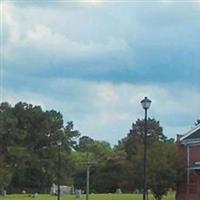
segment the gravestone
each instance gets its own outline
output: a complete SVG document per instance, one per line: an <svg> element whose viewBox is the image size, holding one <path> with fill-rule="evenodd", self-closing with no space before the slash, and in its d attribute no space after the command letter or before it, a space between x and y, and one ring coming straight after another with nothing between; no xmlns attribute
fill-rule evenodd
<svg viewBox="0 0 200 200"><path fill-rule="evenodd" d="M37 193L38 192L34 193L30 196L33 198L34 198L39 194Z"/></svg>
<svg viewBox="0 0 200 200"><path fill-rule="evenodd" d="M60 185L60 195L62 195L73 194L74 192L74 187L72 186ZM53 195L57 195L58 191L58 186L54 184L53 184L50 190L50 194Z"/></svg>
<svg viewBox="0 0 200 200"><path fill-rule="evenodd" d="M75 195L76 199L80 199L81 195L81 190L80 189L76 189L75 191Z"/></svg>
<svg viewBox="0 0 200 200"><path fill-rule="evenodd" d="M117 188L116 190L116 194L121 194L122 193L121 188Z"/></svg>
<svg viewBox="0 0 200 200"><path fill-rule="evenodd" d="M4 189L2 193L2 196L6 196L7 195L7 191Z"/></svg>

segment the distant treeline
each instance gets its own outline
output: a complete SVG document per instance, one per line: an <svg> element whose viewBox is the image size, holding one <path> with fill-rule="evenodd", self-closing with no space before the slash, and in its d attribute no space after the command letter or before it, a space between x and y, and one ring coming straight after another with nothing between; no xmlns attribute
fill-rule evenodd
<svg viewBox="0 0 200 200"><path fill-rule="evenodd" d="M73 185L77 188L85 190L86 172L86 162L88 152L90 161L95 162L91 167L91 184L90 191L97 193L115 192L117 188L121 188L122 192L132 192L137 191L142 192L143 184L143 147L144 121L139 119L131 125L130 132L113 147L108 142L95 140L87 136L81 136L80 132L74 129L72 120L65 124L61 113L54 110L47 111L43 111L40 106L34 106L30 104L20 102L13 106L6 102L0 104L0 189L4 188L11 193L16 192L20 193L24 190L28 192L37 192L48 193L52 183L57 183L58 165L58 147L57 142L62 140L61 151L61 184L66 185ZM149 118L148 121L148 171L148 187L158 199L171 188L174 189L176 181L178 177L177 170L179 166L176 156L176 146L173 139L168 139L163 133L163 129L160 125L159 121Z"/></svg>

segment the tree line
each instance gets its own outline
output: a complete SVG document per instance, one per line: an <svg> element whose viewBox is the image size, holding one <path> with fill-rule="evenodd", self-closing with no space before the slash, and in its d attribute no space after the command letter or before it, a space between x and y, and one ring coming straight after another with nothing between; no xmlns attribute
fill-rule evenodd
<svg viewBox="0 0 200 200"><path fill-rule="evenodd" d="M86 171L86 167L85 163L88 155L90 160L96 162L91 167L90 191L96 193L106 193L115 192L118 187L124 192L130 193L135 192L142 192L143 186L143 149L144 121L139 119L131 125L129 133L123 138L113 148L108 142L96 140L87 136L82 136L78 130L74 130L73 122L70 121L65 124L61 113L54 110L44 111L40 106L36 106L26 103L20 102L13 106L6 102L0 103L0 186L1 190L5 188L10 193L19 193L23 190L30 192L48 193L52 183L57 183L58 165L58 148L57 141L62 141L61 150L61 166L60 170L61 176L61 184L66 185L74 185L75 188L85 190ZM147 167L148 181L148 187L157 199L161 199L164 194L170 189L175 189L175 184L178 177L177 170L176 147L174 140L166 137L160 124L156 119L148 118L148 157Z"/></svg>

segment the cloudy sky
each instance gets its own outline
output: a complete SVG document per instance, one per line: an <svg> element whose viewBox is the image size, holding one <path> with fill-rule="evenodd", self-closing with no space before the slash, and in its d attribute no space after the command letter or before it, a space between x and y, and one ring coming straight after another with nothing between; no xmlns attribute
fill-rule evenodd
<svg viewBox="0 0 200 200"><path fill-rule="evenodd" d="M194 121L200 117L200 0L194 0L123 0L68 0L25 0L1 1L1 16L1 101L7 101L12 104L23 101L41 106L45 109L56 109L63 114L65 121L74 120L75 128L80 130L83 135L87 135L99 140L106 140L114 144L120 139L126 136L132 122L139 118L143 118L144 112L139 102L144 96L148 96L152 101L152 105L149 111L149 116L156 118L164 128L164 133L169 137L175 138L176 134L184 133L194 125Z"/></svg>

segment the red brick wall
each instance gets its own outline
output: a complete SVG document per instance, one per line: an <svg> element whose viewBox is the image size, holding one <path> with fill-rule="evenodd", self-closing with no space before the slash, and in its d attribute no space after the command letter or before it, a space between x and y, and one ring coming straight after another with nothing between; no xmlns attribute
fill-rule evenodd
<svg viewBox="0 0 200 200"><path fill-rule="evenodd" d="M199 163L200 161L200 146L192 146L194 147L190 147L190 164L194 164L193 163L198 161Z"/></svg>
<svg viewBox="0 0 200 200"><path fill-rule="evenodd" d="M200 181L196 181L198 182L194 182L190 183L187 190L187 184L185 183L181 183L177 184L176 199L177 200L200 200Z"/></svg>
<svg viewBox="0 0 200 200"><path fill-rule="evenodd" d="M190 176L190 183L188 186L186 182L186 178L187 177L183 178L182 182L177 183L176 198L176 200L200 200L200 175L197 175L197 173L193 171L191 171ZM182 145L179 143L177 143L177 158L180 158L180 156L182 160L182 164L186 166L184 167L187 168L187 150L186 146ZM194 147L190 147L190 165L191 165L195 162L200 161L200 146L192 146Z"/></svg>

